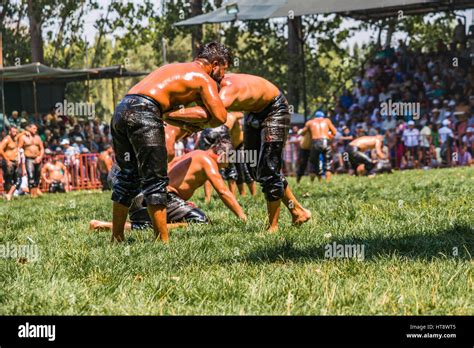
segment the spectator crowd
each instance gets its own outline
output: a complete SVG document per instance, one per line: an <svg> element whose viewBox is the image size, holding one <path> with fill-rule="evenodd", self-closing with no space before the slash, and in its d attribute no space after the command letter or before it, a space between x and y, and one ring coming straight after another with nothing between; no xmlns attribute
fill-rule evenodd
<svg viewBox="0 0 474 348"><path fill-rule="evenodd" d="M354 88L344 90L341 95L334 95L335 105L328 108L328 115L338 130L333 141L333 170L337 172L347 171L347 165L344 160L344 153L346 146L351 139L366 135L384 135L384 144L393 168L401 169L422 168L434 168L442 166L472 165L474 153L474 71L473 60L465 41L457 40L448 46L439 40L435 50L423 52L419 49L412 49L400 40L397 48L388 47L381 51L361 69L353 81ZM300 139L295 126L290 134L285 153L286 170L288 174L294 174ZM414 105L408 113L402 106ZM386 107L398 104L399 108L391 109Z"/></svg>
<svg viewBox="0 0 474 348"><path fill-rule="evenodd" d="M436 49L424 51L410 47L400 40L397 47L386 47L369 60L353 79L353 88L344 90L341 94L333 96L334 104L326 106L327 115L338 129L331 144L333 155L333 172L351 172L344 152L350 141L361 136L384 135L384 149L394 169L433 168L460 165L473 165L474 149L474 57L467 44L467 38L460 35L458 30L453 42L448 45L440 40L436 44ZM0 141L7 135L10 127L15 126L20 133L32 123L36 124L39 136L44 144L44 156L64 155L66 161L81 154L95 154L104 153L104 163L109 161L107 156L113 156L110 148L112 141L110 126L104 120L58 115L54 109L38 118L23 112L14 111L7 117L2 117L0 127L2 131ZM298 134L299 127L294 125L290 131L284 154L286 175L295 175L299 160L298 155L302 136ZM195 134L175 144L176 155L179 156L194 149L198 134Z"/></svg>

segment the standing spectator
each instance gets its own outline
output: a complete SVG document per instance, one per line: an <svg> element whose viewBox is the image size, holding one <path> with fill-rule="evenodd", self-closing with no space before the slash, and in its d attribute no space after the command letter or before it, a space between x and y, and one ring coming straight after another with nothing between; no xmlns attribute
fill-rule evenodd
<svg viewBox="0 0 474 348"><path fill-rule="evenodd" d="M10 126L14 126L18 129L20 127L20 123L19 112L17 111L13 111L11 117L8 118L8 122Z"/></svg>
<svg viewBox="0 0 474 348"><path fill-rule="evenodd" d="M443 126L439 130L439 139L441 147L441 151L440 156L441 154L442 163L446 164L450 164L451 162L452 147L454 139L454 135L452 129L448 126L452 123L447 119L442 122Z"/></svg>
<svg viewBox="0 0 474 348"><path fill-rule="evenodd" d="M297 153L298 143L298 127L294 126L290 132L288 139L285 145L284 151L284 155L285 169L286 175L295 175L296 173Z"/></svg>
<svg viewBox="0 0 474 348"><path fill-rule="evenodd" d="M417 167L418 159L419 134L419 130L415 127L415 123L412 119L408 123L408 127L403 132L402 138L405 148L405 154L406 156L410 155L414 162L414 166Z"/></svg>
<svg viewBox="0 0 474 348"><path fill-rule="evenodd" d="M422 129L420 133L420 142L419 140L421 158L420 160L423 164L425 166L429 166L430 162L429 153L430 155L430 150L432 142L431 127L432 127L431 123L427 123Z"/></svg>

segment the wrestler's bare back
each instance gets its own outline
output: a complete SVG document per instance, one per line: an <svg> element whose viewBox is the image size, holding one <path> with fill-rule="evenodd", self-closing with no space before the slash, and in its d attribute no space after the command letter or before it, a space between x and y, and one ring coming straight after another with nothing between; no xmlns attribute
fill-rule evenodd
<svg viewBox="0 0 474 348"><path fill-rule="evenodd" d="M358 147L360 151L365 151L379 147L381 147L382 143L381 145L382 140L380 137L374 136L363 136L353 140L349 145Z"/></svg>
<svg viewBox="0 0 474 348"><path fill-rule="evenodd" d="M265 79L258 76L246 74L226 74L220 84L220 90L219 94L226 108L230 111L259 112L263 110L272 100L280 94L280 92L278 88L270 82Z"/></svg>
<svg viewBox="0 0 474 348"><path fill-rule="evenodd" d="M311 134L311 138L314 140L321 139L332 139L335 135L336 130L331 121L327 119L320 118L316 118L311 120L306 123L306 127Z"/></svg>
<svg viewBox="0 0 474 348"><path fill-rule="evenodd" d="M201 99L201 92L202 88L209 84L216 86L213 91L217 97L217 84L204 70L198 62L190 62L188 63L175 63L162 66L151 73L129 90L127 94L140 94L148 96L152 98L160 104L164 112L184 106Z"/></svg>
<svg viewBox="0 0 474 348"><path fill-rule="evenodd" d="M172 161L169 165L168 173L169 181L168 190L174 192L183 199L187 200L191 198L195 190L204 185L205 182L209 179L208 174L213 175L220 176L217 165L217 154L214 159L209 152L201 150L196 150Z"/></svg>

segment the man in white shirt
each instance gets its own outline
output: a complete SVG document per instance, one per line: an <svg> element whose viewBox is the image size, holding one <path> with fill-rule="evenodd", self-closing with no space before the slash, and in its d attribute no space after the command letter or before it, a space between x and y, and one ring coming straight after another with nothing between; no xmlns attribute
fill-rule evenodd
<svg viewBox="0 0 474 348"><path fill-rule="evenodd" d="M454 139L454 134L452 130L449 126L451 122L446 118L442 123L443 127L440 128L438 132L441 146L441 156L443 163L451 163L452 148L452 144Z"/></svg>
<svg viewBox="0 0 474 348"><path fill-rule="evenodd" d="M403 132L402 139L405 146L405 151L407 155L410 154L414 158L415 162L415 167L419 166L418 165L418 156L419 136L420 134L418 129L415 127L415 123L412 119L408 123L408 127Z"/></svg>

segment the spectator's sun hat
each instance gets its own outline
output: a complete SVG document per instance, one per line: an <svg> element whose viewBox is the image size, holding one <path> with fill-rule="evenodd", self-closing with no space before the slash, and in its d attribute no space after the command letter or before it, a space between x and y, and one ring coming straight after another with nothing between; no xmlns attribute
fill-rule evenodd
<svg viewBox="0 0 474 348"><path fill-rule="evenodd" d="M467 133L471 133L474 132L474 127L468 127L466 131Z"/></svg>
<svg viewBox="0 0 474 348"><path fill-rule="evenodd" d="M69 145L70 143L68 139L63 139L60 143L61 146L65 145Z"/></svg>
<svg viewBox="0 0 474 348"><path fill-rule="evenodd" d="M62 149L60 147L56 147L55 152L57 153L61 153L62 151Z"/></svg>
<svg viewBox="0 0 474 348"><path fill-rule="evenodd" d="M82 138L78 136L79 137L75 137L74 141L77 142L82 142Z"/></svg>
<svg viewBox="0 0 474 348"><path fill-rule="evenodd" d="M442 124L443 126L447 126L450 125L451 122L447 119L443 120Z"/></svg>
<svg viewBox="0 0 474 348"><path fill-rule="evenodd" d="M440 103L439 99L434 99L433 102L434 106L435 105L441 104Z"/></svg>
<svg viewBox="0 0 474 348"><path fill-rule="evenodd" d="M408 121L408 125L415 125L415 122L413 120L409 120L411 121Z"/></svg>
<svg viewBox="0 0 474 348"><path fill-rule="evenodd" d="M437 108L435 108L431 111L434 113L438 113L441 111Z"/></svg>
<svg viewBox="0 0 474 348"><path fill-rule="evenodd" d="M46 155L50 155L54 153L48 148L44 150L44 152Z"/></svg>
<svg viewBox="0 0 474 348"><path fill-rule="evenodd" d="M452 107L456 106L456 104L455 100L450 100L448 104L448 106Z"/></svg>
<svg viewBox="0 0 474 348"><path fill-rule="evenodd" d="M89 153L90 152L87 148L83 148L81 152L84 153Z"/></svg>

